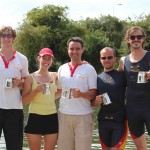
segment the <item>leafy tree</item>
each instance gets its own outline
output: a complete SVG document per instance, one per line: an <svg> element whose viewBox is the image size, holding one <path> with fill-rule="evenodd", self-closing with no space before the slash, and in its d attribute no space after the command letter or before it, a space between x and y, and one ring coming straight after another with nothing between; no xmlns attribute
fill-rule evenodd
<svg viewBox="0 0 150 150"><path fill-rule="evenodd" d="M84 38L85 44L85 54L84 52L83 58L89 62L89 63L93 65L98 73L102 70L102 67L99 61L100 55L99 53L102 48L106 47L111 46L113 47L113 43L111 43L104 32L99 30L97 30L87 33L86 34Z"/></svg>
<svg viewBox="0 0 150 150"><path fill-rule="evenodd" d="M67 13L68 7L64 7L51 5L44 5L46 6L34 8L28 12L23 22L18 29L18 35L15 44L15 48L20 51L28 57L29 61L29 71L32 72L37 69L36 61L36 57L40 49L44 47L49 47L54 51L55 59L54 63L51 69L56 71L60 65L70 60L67 53L67 41L70 37L77 36L81 37L84 41L85 45L85 53L83 54L83 58L93 65L98 72L102 71L102 67L99 62L99 52L102 48L110 46L117 50L117 56L120 57L127 54L131 51L127 47L124 38L126 30L130 27L134 25L141 26L146 31L147 37L145 45L145 49L150 49L150 15L144 16L139 16L133 21L129 16L127 20L119 20L118 18L110 16L111 15L105 16L101 15L100 17L96 18L89 18L89 17L84 20L74 21L67 18Z"/></svg>
<svg viewBox="0 0 150 150"><path fill-rule="evenodd" d="M16 40L15 47L27 56L29 60L29 68L30 72L32 72L38 68L35 64L35 58L40 49L44 48L42 47L47 47L51 48L54 52L55 58L56 58L52 69L57 70L60 65L68 60L68 56L66 48L66 44L68 39L72 36L80 36L84 34L83 30L77 26L75 22L71 21L67 18L66 13L67 7L62 7L51 5L45 5L47 6L43 6L43 8L35 8L28 12L27 16L24 20L22 25L18 28L18 36Z"/></svg>
<svg viewBox="0 0 150 150"><path fill-rule="evenodd" d="M121 42L123 38L124 30L124 22L119 20L118 18L110 16L111 15L106 16L102 16L102 15L98 18L96 18L92 19L88 18L83 22L85 27L90 31L100 30L104 32L105 32L106 37L113 43L114 43L114 47L116 48L120 48Z"/></svg>

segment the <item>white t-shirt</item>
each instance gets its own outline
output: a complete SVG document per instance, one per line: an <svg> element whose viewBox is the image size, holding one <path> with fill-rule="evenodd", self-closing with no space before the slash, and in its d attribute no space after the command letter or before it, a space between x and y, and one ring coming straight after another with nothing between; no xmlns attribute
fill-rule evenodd
<svg viewBox="0 0 150 150"><path fill-rule="evenodd" d="M26 57L22 54L16 51L17 52L13 55L16 57L8 62L8 67L6 67L6 65L2 58L2 56L0 56L0 108L5 109L21 109L23 108L21 98L20 89L18 87L8 88L5 87L7 77L8 78L13 78L17 77L17 78L21 79L21 77L25 77L29 74L28 69L28 61Z"/></svg>
<svg viewBox="0 0 150 150"><path fill-rule="evenodd" d="M67 63L63 65L58 69L58 78L59 80L58 89L62 89L62 95L60 99L59 110L61 112L67 114L78 115L82 115L92 113L92 109L90 101L86 99L82 98L72 98L74 97L68 98L64 96L65 90L66 89L76 88L80 89L81 92L87 92L91 89L96 89L97 87L97 74L94 68L94 67L89 64L83 64L78 66L75 71L72 77L71 78L71 74L68 63Z"/></svg>

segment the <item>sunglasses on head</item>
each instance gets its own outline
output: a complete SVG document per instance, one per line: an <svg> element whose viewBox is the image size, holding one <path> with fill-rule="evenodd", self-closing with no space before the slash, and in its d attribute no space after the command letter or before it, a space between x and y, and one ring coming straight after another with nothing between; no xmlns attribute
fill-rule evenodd
<svg viewBox="0 0 150 150"><path fill-rule="evenodd" d="M130 38L131 40L135 40L137 38L139 40L141 40L143 37L143 35L138 35L134 36L136 35L131 35Z"/></svg>
<svg viewBox="0 0 150 150"><path fill-rule="evenodd" d="M13 37L12 34L1 34L0 37L3 38L7 38L5 37L9 38L12 38Z"/></svg>
<svg viewBox="0 0 150 150"><path fill-rule="evenodd" d="M107 60L105 59L109 60L113 59L113 56L110 56L106 57L101 57L102 60Z"/></svg>

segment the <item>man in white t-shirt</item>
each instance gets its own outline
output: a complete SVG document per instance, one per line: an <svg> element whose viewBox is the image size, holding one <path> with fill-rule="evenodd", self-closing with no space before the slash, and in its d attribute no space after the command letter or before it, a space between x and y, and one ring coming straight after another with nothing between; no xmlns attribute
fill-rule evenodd
<svg viewBox="0 0 150 150"><path fill-rule="evenodd" d="M59 112L59 129L58 146L58 150L91 150L92 137L94 124L93 117L93 113L91 105L91 100L95 98L96 94L97 82L97 74L94 68L89 64L82 63L81 56L82 58L82 54L84 51L83 45L83 41L81 38L77 37L72 37L72 38L68 40L67 45L68 50L68 54L71 60L71 61L61 66L60 67L58 71L58 76L59 82L58 89L62 89L62 94L60 99Z"/></svg>
<svg viewBox="0 0 150 150"><path fill-rule="evenodd" d="M13 43L16 37L16 33L15 30L8 26L5 26L0 29L0 48L1 46L0 53L0 137L3 129L4 136L6 143L6 149L9 150L22 150L23 140L23 108L21 100L20 89L18 88L22 86L22 82L21 79L25 77L29 74L28 69L28 62L26 57L20 53L13 49Z"/></svg>

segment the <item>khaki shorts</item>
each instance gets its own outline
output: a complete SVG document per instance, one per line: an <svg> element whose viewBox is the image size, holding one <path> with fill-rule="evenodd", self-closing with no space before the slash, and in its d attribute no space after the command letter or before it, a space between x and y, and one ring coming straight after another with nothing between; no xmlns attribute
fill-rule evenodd
<svg viewBox="0 0 150 150"><path fill-rule="evenodd" d="M60 112L58 113L59 123L59 128L58 145L58 150L91 150L92 138L92 137L94 126L93 114L79 115L72 115L64 114Z"/></svg>

